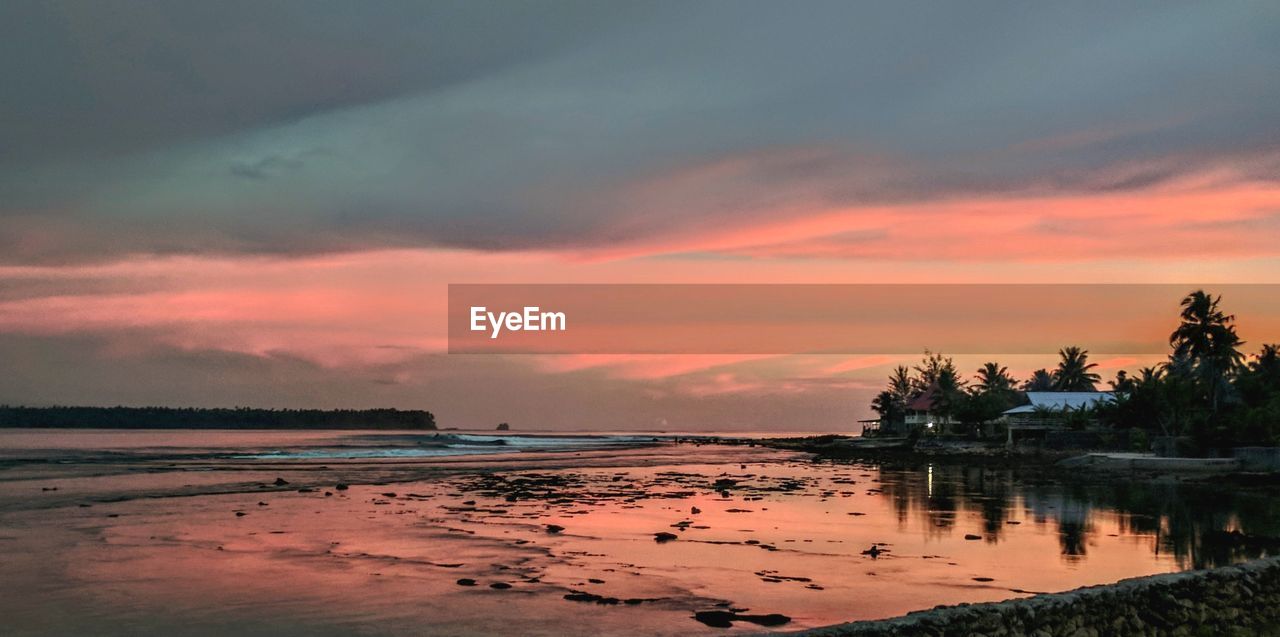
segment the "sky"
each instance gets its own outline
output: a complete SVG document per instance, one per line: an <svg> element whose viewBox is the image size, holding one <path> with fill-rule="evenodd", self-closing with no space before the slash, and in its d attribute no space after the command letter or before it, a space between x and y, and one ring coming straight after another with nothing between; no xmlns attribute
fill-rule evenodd
<svg viewBox="0 0 1280 637"><path fill-rule="evenodd" d="M851 430L893 366L918 356L458 356L445 353L447 283L680 283L1051 282L1280 283L1280 6L1273 2L1192 3L524 2L88 2L14 0L0 4L0 355L0 403L429 408L444 426L567 429ZM1049 354L1001 360L1018 376L1054 362ZM1151 361L1100 357L1104 375ZM958 357L966 374L984 360Z"/></svg>

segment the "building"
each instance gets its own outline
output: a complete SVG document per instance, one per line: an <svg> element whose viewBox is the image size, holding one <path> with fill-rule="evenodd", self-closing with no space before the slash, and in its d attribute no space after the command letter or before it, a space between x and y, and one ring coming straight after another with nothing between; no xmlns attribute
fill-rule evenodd
<svg viewBox="0 0 1280 637"><path fill-rule="evenodd" d="M1028 403L1005 411L1002 416L1007 422L1007 445L1012 446L1017 440L1035 437L1042 437L1051 431L1064 429L1067 423L1075 414L1093 409L1098 405L1115 400L1113 392L1026 392Z"/></svg>
<svg viewBox="0 0 1280 637"><path fill-rule="evenodd" d="M906 433L917 431L937 432L942 433L954 422L949 415L945 416L938 412L937 405L941 392L939 387L935 382L921 394L907 403L904 425Z"/></svg>

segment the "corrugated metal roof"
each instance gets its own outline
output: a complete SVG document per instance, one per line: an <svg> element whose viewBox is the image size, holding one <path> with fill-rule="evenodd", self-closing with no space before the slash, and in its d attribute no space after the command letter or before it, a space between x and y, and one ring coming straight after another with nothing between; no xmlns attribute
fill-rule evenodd
<svg viewBox="0 0 1280 637"><path fill-rule="evenodd" d="M1112 392L1025 392L1030 404L1018 406L1002 413L1009 415L1031 413L1039 409L1047 409L1056 411L1073 410L1092 407L1101 402L1108 402L1115 399Z"/></svg>

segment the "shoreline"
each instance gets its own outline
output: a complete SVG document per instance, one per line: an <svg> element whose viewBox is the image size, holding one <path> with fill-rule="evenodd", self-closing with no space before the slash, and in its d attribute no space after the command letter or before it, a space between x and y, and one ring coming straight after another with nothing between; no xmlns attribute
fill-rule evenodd
<svg viewBox="0 0 1280 637"><path fill-rule="evenodd" d="M864 462L922 463L933 462L958 463L982 467L1032 470L1061 479L1076 480L1083 478L1100 479L1123 475L1149 482L1177 481L1182 482L1217 481L1245 487L1280 487L1280 471L1249 471L1218 459L1165 458L1118 452L1082 449L1047 450L1038 448L1014 450L972 441L942 441L927 445L889 446L850 444L850 441L870 440L856 437L817 436L804 438L777 438L749 442L775 449L811 453L820 458ZM723 444L744 444L745 441L727 441Z"/></svg>
<svg viewBox="0 0 1280 637"><path fill-rule="evenodd" d="M30 581L64 593L93 611L64 617L22 590L10 589L7 608L24 614L19 627L65 620L69 632L103 613L125 629L161 629L169 617L211 629L233 625L267 631L279 608L297 609L296 620L312 623L299 634L325 634L377 616L381 635L409 632L429 616L443 632L505 635L495 616L509 608L545 619L526 627L529 634L565 635L558 618L588 614L593 634L714 634L727 622L737 630L820 630L857 619L874 622L948 604L985 603L1280 553L1280 546L1191 527L1162 543L1152 526L1179 485L1146 489L1137 509L1100 481L1067 485L1032 462L1014 468L960 459L880 452L866 462L829 460L783 443L725 437L616 448L436 458L262 460L154 457L150 446L110 454L111 462L74 462L8 467L0 484L0 516L12 530L0 545ZM199 591L199 595L156 591L130 574L162 559L181 559L201 574L193 579L155 571L166 591ZM99 598L103 583L157 596L122 609ZM243 572L298 582L287 590L243 589ZM1280 535L1280 518L1266 516L1245 530ZM244 609L236 617L205 615L206 609L228 604ZM1224 515L1259 510L1245 501L1219 507ZM28 557L39 554L64 555L58 569ZM1010 555L1035 560L1036 570L1016 566Z"/></svg>
<svg viewBox="0 0 1280 637"><path fill-rule="evenodd" d="M1034 634L1049 637L1080 635L1107 635L1117 637L1132 635L1280 635L1280 557L1270 557L1230 566L1125 579L1118 582L997 602L941 606L890 619L851 622L786 634L808 637L877 637L906 634L937 635L965 634L1006 635Z"/></svg>

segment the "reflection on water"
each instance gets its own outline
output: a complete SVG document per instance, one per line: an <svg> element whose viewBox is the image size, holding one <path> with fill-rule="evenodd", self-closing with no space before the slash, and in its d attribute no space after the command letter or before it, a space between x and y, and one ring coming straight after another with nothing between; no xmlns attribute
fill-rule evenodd
<svg viewBox="0 0 1280 637"><path fill-rule="evenodd" d="M1063 561L1083 562L1100 531L1098 518L1113 519L1119 528L1105 530L1110 534L1151 538L1150 547L1155 556L1171 555L1181 569L1209 568L1277 554L1280 548L1280 502L1265 490L1224 489L1210 482L1138 481L1127 476L1063 481L1046 479L1043 473L936 463L919 466L881 466L881 482L884 496L892 501L902 528L908 528L907 519L915 515L926 532L941 534L950 530L962 513L981 516L983 541L999 545L1012 525L1010 517L1019 513L1039 524L1055 525Z"/></svg>
<svg viewBox="0 0 1280 637"><path fill-rule="evenodd" d="M0 434L0 614L11 634L399 634L427 632L476 635L540 635L723 634L692 619L695 611L729 607L790 616L784 630L897 615L935 605L998 600L1164 572L1225 564L1280 553L1280 504L1267 489L1220 489L1211 484L1093 479L1066 480L1052 472L946 463L876 464L822 460L757 447L675 444L636 447L637 440L577 436L548 451L544 440L523 439L498 455L483 451L496 437L441 438L333 433L153 432L65 438L27 433L10 446ZM479 456L413 456L423 441L478 449ZM739 625L730 632L757 632L765 628ZM583 602L593 595L619 604ZM656 543L660 531L677 539Z"/></svg>

